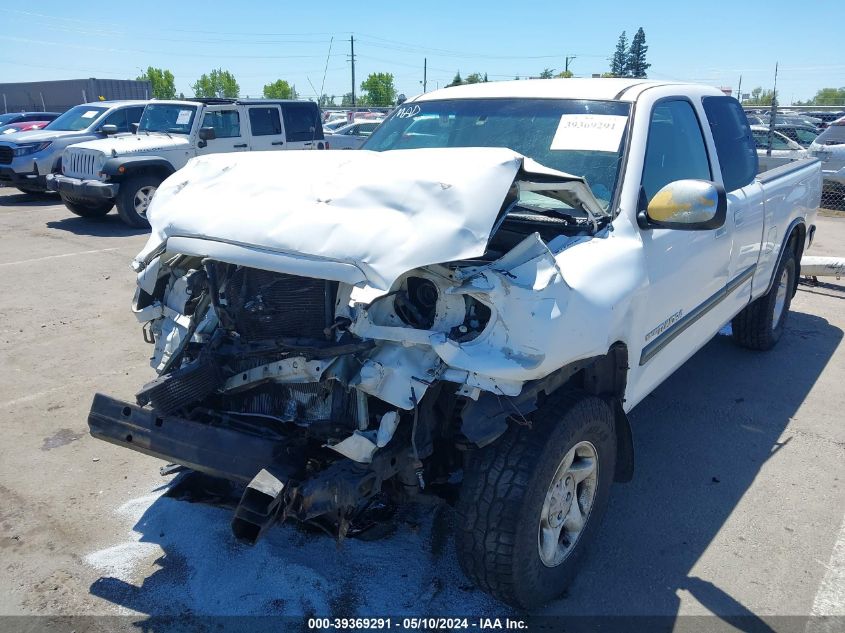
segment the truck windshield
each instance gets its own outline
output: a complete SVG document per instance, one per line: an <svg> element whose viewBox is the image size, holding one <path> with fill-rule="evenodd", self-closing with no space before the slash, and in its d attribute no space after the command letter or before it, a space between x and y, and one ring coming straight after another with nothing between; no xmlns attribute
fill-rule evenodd
<svg viewBox="0 0 845 633"><path fill-rule="evenodd" d="M624 142L630 111L630 104L621 102L585 100L522 99L464 99L429 101L403 104L373 132L362 148L377 151L418 148L472 147L505 147L527 156L548 167L585 178L597 199L606 209L613 197L624 150Z"/></svg>
<svg viewBox="0 0 845 633"><path fill-rule="evenodd" d="M99 117L103 113L107 111L106 107L91 106L83 104L70 109L45 126L44 130L69 131L77 131L84 130L91 126Z"/></svg>
<svg viewBox="0 0 845 633"><path fill-rule="evenodd" d="M149 104L145 108L139 123L139 132L162 132L184 134L190 134L197 109L195 106L179 104Z"/></svg>

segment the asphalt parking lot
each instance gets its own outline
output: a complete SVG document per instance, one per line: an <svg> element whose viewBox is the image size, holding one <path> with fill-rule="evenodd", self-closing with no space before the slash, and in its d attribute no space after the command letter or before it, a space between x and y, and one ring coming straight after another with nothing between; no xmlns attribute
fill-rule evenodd
<svg viewBox="0 0 845 633"><path fill-rule="evenodd" d="M156 460L91 439L85 418L95 390L127 399L153 375L140 328L128 309L135 282L129 263L145 242L145 231L129 229L113 214L98 223L73 216L56 200L35 198L0 188L0 424L0 615L130 615L126 622L144 631L143 615L215 614L426 615L503 615L511 612L471 587L456 567L450 548L450 511L443 506L399 517L394 534L376 542L348 541L338 548L332 540L284 524L253 549L235 544L229 534L230 510L169 497ZM632 413L638 464L633 483L614 487L611 506L594 550L567 596L544 609L546 614L663 616L679 631L700 616L728 630L813 630L814 626L840 627L845 620L809 621L783 616L845 616L845 350L845 280L825 279L818 286L800 285L785 337L773 352L756 354L735 347L727 336L716 337ZM845 255L845 218L820 218L814 254Z"/></svg>

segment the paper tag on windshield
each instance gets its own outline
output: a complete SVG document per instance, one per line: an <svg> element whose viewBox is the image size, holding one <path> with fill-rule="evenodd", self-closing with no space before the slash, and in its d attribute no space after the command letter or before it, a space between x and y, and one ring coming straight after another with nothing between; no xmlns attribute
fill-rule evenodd
<svg viewBox="0 0 845 633"><path fill-rule="evenodd" d="M90 110L81 115L83 117L81 118L89 119L93 118L98 114L98 110Z"/></svg>
<svg viewBox="0 0 845 633"><path fill-rule="evenodd" d="M560 117L558 128L550 146L550 150L586 150L612 152L618 151L627 120L626 116L617 115L565 114Z"/></svg>
<svg viewBox="0 0 845 633"><path fill-rule="evenodd" d="M176 125L185 125L189 123L191 117L192 111L190 110L180 110L176 120Z"/></svg>

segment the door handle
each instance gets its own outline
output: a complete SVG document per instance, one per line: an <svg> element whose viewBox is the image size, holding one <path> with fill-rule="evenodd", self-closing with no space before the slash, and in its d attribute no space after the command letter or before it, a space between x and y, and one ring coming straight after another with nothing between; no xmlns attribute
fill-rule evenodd
<svg viewBox="0 0 845 633"><path fill-rule="evenodd" d="M278 146L284 145L284 141L274 141L276 142L272 142L271 145Z"/></svg>
<svg viewBox="0 0 845 633"><path fill-rule="evenodd" d="M247 146L247 144L236 144L232 147L237 148L246 148Z"/></svg>
<svg viewBox="0 0 845 633"><path fill-rule="evenodd" d="M302 144L305 146L309 146L313 145L313 142L306 142Z"/></svg>

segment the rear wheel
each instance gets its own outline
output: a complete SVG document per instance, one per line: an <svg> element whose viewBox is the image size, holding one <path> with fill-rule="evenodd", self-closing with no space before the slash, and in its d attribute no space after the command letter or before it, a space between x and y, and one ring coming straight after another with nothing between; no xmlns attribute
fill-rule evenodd
<svg viewBox="0 0 845 633"><path fill-rule="evenodd" d="M744 347L757 350L769 350L779 341L783 333L796 283L797 264L792 240L790 241L775 274L775 280L770 290L742 310L732 321L732 335L735 342Z"/></svg>
<svg viewBox="0 0 845 633"><path fill-rule="evenodd" d="M130 178L121 183L117 199L118 214L125 223L133 227L141 228L150 226L146 215L150 203L157 188L161 183L161 179L157 175L141 174Z"/></svg>
<svg viewBox="0 0 845 633"><path fill-rule="evenodd" d="M69 210L76 215L87 218L97 218L105 216L110 212L114 205L112 201L94 202L84 201L68 197L61 193L61 200Z"/></svg>
<svg viewBox="0 0 845 633"><path fill-rule="evenodd" d="M536 607L560 595L577 572L579 560L595 535L607 505L616 460L616 441L613 412L606 402L594 396L571 392L553 394L532 417L532 427L513 425L497 442L475 452L465 464L465 476L457 508L459 523L456 540L459 561L466 575L480 587L506 603L523 608Z"/></svg>

